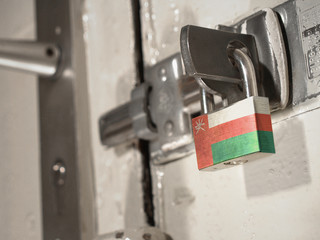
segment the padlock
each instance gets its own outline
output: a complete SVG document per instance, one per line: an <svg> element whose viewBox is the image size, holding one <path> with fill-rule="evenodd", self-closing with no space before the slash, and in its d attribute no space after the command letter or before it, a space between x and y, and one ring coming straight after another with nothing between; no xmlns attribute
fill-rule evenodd
<svg viewBox="0 0 320 240"><path fill-rule="evenodd" d="M258 96L257 83L253 64L247 52L243 49L235 48L231 47L228 51L231 59L239 70L246 98L222 109L217 111L201 115L193 119L192 122L196 152L198 165L198 170L211 170L225 168L229 166L242 164L254 159L259 158L266 154L275 153L271 118L268 98Z"/></svg>

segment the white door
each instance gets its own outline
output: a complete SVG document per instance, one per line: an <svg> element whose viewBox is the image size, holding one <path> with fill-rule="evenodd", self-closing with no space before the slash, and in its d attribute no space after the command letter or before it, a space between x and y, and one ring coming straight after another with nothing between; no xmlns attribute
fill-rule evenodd
<svg viewBox="0 0 320 240"><path fill-rule="evenodd" d="M243 165L215 172L198 172L195 154L162 166L152 166L154 199L156 219L156 224L175 239L193 240L198 239L289 239L320 239L320 209L318 205L320 198L320 165L319 158L320 152L319 143L320 128L318 124L320 116L319 103L320 98L311 98L298 106L290 107L285 111L272 114L276 152L274 156ZM278 0L268 1L251 1L181 0L159 1L149 0L141 1L142 11L141 15L143 30L143 49L145 65L150 66L180 50L179 42L181 26L189 24L205 27L213 28L218 24L231 24L266 7L273 7L283 2Z"/></svg>

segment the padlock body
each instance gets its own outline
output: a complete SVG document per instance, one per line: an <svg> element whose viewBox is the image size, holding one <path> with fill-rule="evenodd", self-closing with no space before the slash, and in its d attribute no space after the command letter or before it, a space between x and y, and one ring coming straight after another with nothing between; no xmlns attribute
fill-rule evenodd
<svg viewBox="0 0 320 240"><path fill-rule="evenodd" d="M274 141L273 136L271 118L268 98L262 97L255 96L247 98L219 111L203 115L192 119L194 137L198 166L199 170L211 170L224 168L262 157L267 154L275 153Z"/></svg>

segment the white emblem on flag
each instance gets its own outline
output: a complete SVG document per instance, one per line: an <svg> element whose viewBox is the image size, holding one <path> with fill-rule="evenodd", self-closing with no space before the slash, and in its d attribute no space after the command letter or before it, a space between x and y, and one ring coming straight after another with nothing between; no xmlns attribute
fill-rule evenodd
<svg viewBox="0 0 320 240"><path fill-rule="evenodd" d="M200 130L206 131L205 130L203 127L205 124L203 121L204 120L202 118L197 121L196 122L195 128L196 132L197 135Z"/></svg>

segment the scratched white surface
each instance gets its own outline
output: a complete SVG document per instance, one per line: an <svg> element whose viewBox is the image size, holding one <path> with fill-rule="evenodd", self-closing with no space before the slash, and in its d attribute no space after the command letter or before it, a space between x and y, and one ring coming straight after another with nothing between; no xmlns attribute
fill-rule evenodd
<svg viewBox="0 0 320 240"><path fill-rule="evenodd" d="M0 69L0 239L17 240L15 239L38 240L42 239L41 206L40 183L39 154L39 145L37 83L35 76ZM0 38L30 39L34 39L35 35L34 8L34 0L21 1L17 0L2 0L0 3Z"/></svg>
<svg viewBox="0 0 320 240"><path fill-rule="evenodd" d="M130 92L136 81L133 46L134 46L132 18L130 1L122 0L104 0L92 1L86 0L84 4L84 9L83 20L85 32L88 74L91 127L92 137L91 135L94 160L94 166L98 230L98 234L108 233L125 228L141 227L145 224L143 208L142 195L141 173L142 173L140 154L130 146L121 146L108 150L101 145L98 130L98 120L100 116L106 112L130 99Z"/></svg>
<svg viewBox="0 0 320 240"><path fill-rule="evenodd" d="M303 239L320 239L320 209L318 205L320 198L320 170L319 154L320 128L318 123L320 118L319 99L314 99L294 109L275 114L273 118L273 124L277 155L240 166L214 172L198 172L195 154L181 160L159 167L153 166L153 175L157 225L177 239L191 240L198 239L239 239L243 240L252 239L294 240ZM213 27L218 24L227 24L262 8L274 6L284 1L237 1L181 0L161 1L149 0L145 1L141 0L143 25L144 54L147 65L151 65L180 50L179 37L181 27L187 24L193 24L206 27Z"/></svg>

